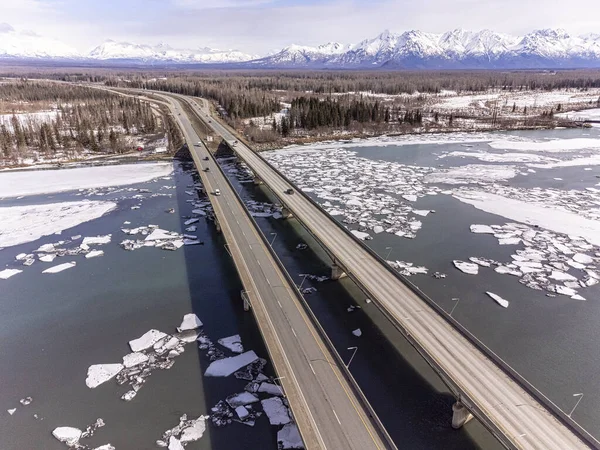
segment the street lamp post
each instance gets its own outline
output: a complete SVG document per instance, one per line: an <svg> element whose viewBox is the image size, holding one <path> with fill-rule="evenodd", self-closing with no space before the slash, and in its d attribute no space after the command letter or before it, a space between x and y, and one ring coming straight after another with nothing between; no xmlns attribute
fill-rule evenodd
<svg viewBox="0 0 600 450"><path fill-rule="evenodd" d="M346 366L347 369L349 369L349 367L357 351L358 347L356 346L352 347L349 347L346 349L350 350L354 350L352 355L349 361Z"/></svg>
<svg viewBox="0 0 600 450"><path fill-rule="evenodd" d="M277 233L273 232L269 233L272 235L274 235L274 236L270 244L271 248L272 247L275 240L277 236Z"/></svg>
<svg viewBox="0 0 600 450"><path fill-rule="evenodd" d="M450 313L450 316L451 318L454 311L458 305L460 298L452 298L452 301L455 301L455 304Z"/></svg>
<svg viewBox="0 0 600 450"><path fill-rule="evenodd" d="M573 394L573 397L579 397L579 398L571 411L568 415L569 418L571 418L571 416L581 401L583 397L584 394L583 393L579 393L577 394Z"/></svg>

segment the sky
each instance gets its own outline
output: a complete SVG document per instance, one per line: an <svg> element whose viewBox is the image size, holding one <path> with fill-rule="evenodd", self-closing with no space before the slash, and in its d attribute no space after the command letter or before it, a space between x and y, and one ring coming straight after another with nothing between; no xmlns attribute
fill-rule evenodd
<svg viewBox="0 0 600 450"><path fill-rule="evenodd" d="M329 42L354 43L377 35L386 29L396 33L416 29L428 32L440 33L457 28L476 30L487 28L510 34L523 34L539 28L564 28L571 34L600 33L600 0L579 0L575 8L561 0L347 0L0 0L0 21L21 32L34 33L59 40L82 52L88 51L107 39L120 40L141 44L155 44L163 42L177 48L191 48L208 47L222 49L237 49L253 55L264 55L294 43L304 45L317 45Z"/></svg>

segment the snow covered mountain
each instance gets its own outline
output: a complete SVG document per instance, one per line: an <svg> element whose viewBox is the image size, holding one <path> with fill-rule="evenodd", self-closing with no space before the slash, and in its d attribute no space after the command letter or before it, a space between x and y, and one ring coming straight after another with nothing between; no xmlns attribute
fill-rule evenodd
<svg viewBox="0 0 600 450"><path fill-rule="evenodd" d="M154 63L158 62L181 63L226 63L248 61L257 57L245 54L236 50L221 51L208 48L202 48L194 50L190 49L176 49L172 48L166 44L159 44L155 46L134 44L125 42L117 42L108 40L103 43L89 52L86 57L93 60L106 61L130 61L142 63Z"/></svg>
<svg viewBox="0 0 600 450"><path fill-rule="evenodd" d="M575 37L560 29L536 30L523 36L513 36L488 30L474 32L458 29L440 34L429 33L413 30L398 34L387 30L375 37L353 44L346 45L334 42L314 47L293 45L261 58L234 50L221 51L208 48L186 49L175 49L166 44L149 45L107 40L84 55L58 41L44 38L32 32L16 31L10 25L0 23L0 60L55 61L66 61L75 60L91 65L170 65L201 64L261 68L316 68L461 69L503 69L600 67L600 34L589 33Z"/></svg>
<svg viewBox="0 0 600 450"><path fill-rule="evenodd" d="M474 32L457 29L441 34L436 34L413 30L398 34L385 31L374 38L365 40L355 45L343 46L339 44L336 52L326 51L327 46L312 47L290 46L273 55L251 62L252 66L275 67L291 67L298 66L307 67L354 68L429 68L433 69L486 68L595 67L600 67L600 35L591 33L580 36L571 36L566 31L558 29L536 30L524 36L512 36L488 30Z"/></svg>
<svg viewBox="0 0 600 450"><path fill-rule="evenodd" d="M58 41L51 39L44 38L33 32L25 31L16 31L13 27L8 24L2 23L0 26L0 60L5 59L45 59L49 60L58 59L71 59L79 56L77 51Z"/></svg>

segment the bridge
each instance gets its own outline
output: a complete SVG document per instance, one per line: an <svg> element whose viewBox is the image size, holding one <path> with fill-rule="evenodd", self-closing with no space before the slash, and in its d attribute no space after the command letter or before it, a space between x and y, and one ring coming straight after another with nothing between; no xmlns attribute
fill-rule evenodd
<svg viewBox="0 0 600 450"><path fill-rule="evenodd" d="M214 210L215 220L227 243L226 247L235 264L244 288L241 294L246 309L251 307L306 448L337 450L395 449L396 447L324 332L306 305L297 287L279 260L231 184L197 134L179 100L170 96L157 95L168 105L179 124Z"/></svg>
<svg viewBox="0 0 600 450"><path fill-rule="evenodd" d="M280 200L286 213L294 216L316 239L332 258L332 278L349 276L407 339L436 372L454 394L457 400L452 409L452 427L459 428L474 415L505 447L519 449L570 450L598 447L600 443L579 426L563 411L523 378L505 362L450 317L440 307L392 269L376 254L344 228L282 174L246 145L226 126L212 116L209 102L169 93L169 97L186 103L199 119L215 133L221 136L254 173L257 181L269 187ZM285 194L290 188L296 195Z"/></svg>

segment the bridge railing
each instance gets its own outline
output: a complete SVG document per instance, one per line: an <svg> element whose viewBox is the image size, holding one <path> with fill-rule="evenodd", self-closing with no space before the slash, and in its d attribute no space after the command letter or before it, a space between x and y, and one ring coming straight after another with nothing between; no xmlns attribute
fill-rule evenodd
<svg viewBox="0 0 600 450"><path fill-rule="evenodd" d="M388 443L388 448L393 449L397 448L394 442L358 384L347 368L345 363L303 296L295 282L279 258L277 254L272 248L269 241L262 231L254 218L249 212L245 206L243 200L220 165L215 157L209 152L234 194L237 200L244 206L244 210L256 229L262 241L293 290L298 300L330 352L333 356L341 372L345 377L357 398L360 400L363 407L374 423L376 428L380 435L382 441Z"/></svg>
<svg viewBox="0 0 600 450"><path fill-rule="evenodd" d="M359 245L420 298L424 301L483 353L504 370L505 373L515 381L526 391L551 411L568 428L592 447L600 448L600 442L586 430L571 418L557 405L506 362L478 338L451 316L438 304L409 280L395 270L378 254L329 214L313 199L290 180L278 169L271 164L258 152L253 152L286 182L332 221L350 238ZM375 297L371 298L389 319L390 315ZM369 291L362 286L360 287L369 295ZM236 147L230 146L234 152ZM351 276L355 280L351 273L347 275Z"/></svg>

